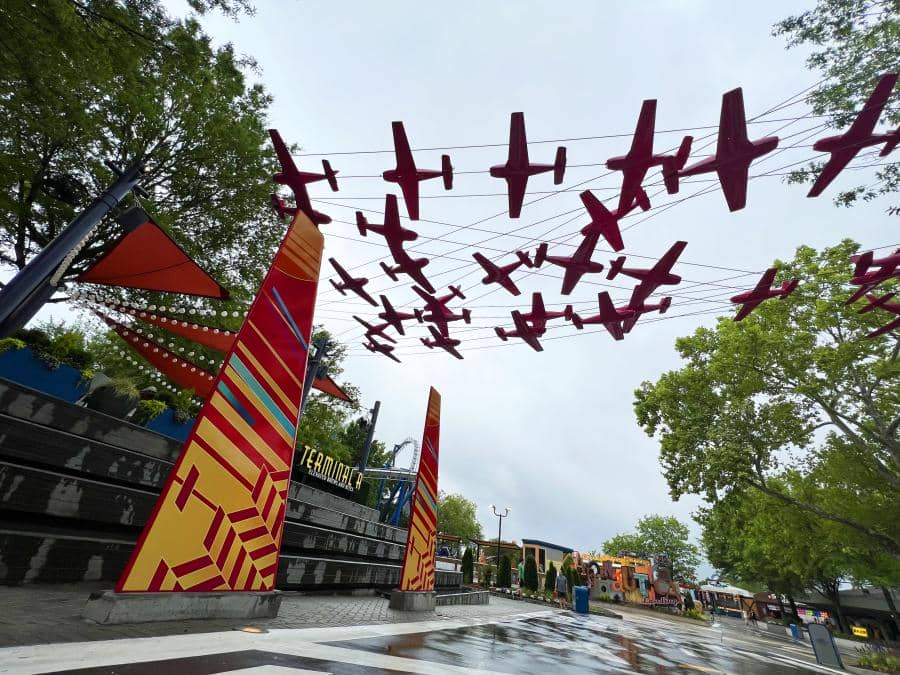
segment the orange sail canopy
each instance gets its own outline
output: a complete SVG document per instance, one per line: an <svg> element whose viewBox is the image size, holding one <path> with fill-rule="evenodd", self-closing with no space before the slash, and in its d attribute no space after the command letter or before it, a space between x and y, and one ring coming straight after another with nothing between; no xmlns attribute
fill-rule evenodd
<svg viewBox="0 0 900 675"><path fill-rule="evenodd" d="M205 271L140 208L136 207L128 211L118 219L125 227L125 233L87 270L78 277L78 281L107 285L177 293L223 299L228 299L228 291Z"/></svg>

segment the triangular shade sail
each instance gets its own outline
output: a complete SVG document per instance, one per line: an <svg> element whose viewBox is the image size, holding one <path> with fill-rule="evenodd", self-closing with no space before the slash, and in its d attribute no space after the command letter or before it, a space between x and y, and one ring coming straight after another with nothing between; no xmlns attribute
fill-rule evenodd
<svg viewBox="0 0 900 675"><path fill-rule="evenodd" d="M125 234L87 270L78 277L79 281L93 283L224 299L228 298L228 291L223 287L186 254L150 217L143 209L136 208L128 211L118 220L125 225Z"/></svg>
<svg viewBox="0 0 900 675"><path fill-rule="evenodd" d="M183 388L191 389L199 396L205 399L211 394L214 382L214 376L195 364L187 361L146 336L137 333L132 329L116 321L102 313L96 312L129 346L137 352L160 372Z"/></svg>

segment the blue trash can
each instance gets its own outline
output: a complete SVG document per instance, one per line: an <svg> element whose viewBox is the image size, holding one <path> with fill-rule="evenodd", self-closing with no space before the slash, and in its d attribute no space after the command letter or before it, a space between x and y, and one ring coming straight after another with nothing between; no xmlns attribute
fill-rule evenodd
<svg viewBox="0 0 900 675"><path fill-rule="evenodd" d="M792 623L789 626L791 633L793 641L802 641L802 635L799 627L796 624Z"/></svg>
<svg viewBox="0 0 900 675"><path fill-rule="evenodd" d="M589 588L585 586L576 586L573 588L574 602L574 608L576 612L584 614L589 613Z"/></svg>

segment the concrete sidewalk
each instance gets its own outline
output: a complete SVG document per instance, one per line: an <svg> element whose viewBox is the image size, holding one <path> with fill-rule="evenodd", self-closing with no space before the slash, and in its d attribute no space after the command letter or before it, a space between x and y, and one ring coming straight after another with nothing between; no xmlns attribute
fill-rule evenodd
<svg viewBox="0 0 900 675"><path fill-rule="evenodd" d="M492 597L489 605L459 605L439 607L433 612L413 613L390 610L387 599L373 595L356 596L309 594L285 591L279 616L273 619L259 619L251 622L233 619L179 621L121 625L101 625L81 619L80 613L91 591L109 589L109 584L68 584L64 585L27 585L15 587L0 587L0 647L39 644L53 642L72 642L175 635L224 631L251 625L262 629L330 627L401 623L462 618L501 618L524 611L522 603Z"/></svg>

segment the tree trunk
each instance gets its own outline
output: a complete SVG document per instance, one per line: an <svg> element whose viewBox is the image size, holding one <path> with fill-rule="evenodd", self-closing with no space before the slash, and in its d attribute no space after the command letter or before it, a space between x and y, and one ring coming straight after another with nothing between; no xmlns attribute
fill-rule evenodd
<svg viewBox="0 0 900 675"><path fill-rule="evenodd" d="M793 616L796 618L799 618L799 616L794 599L792 595L788 594L787 596Z"/></svg>
<svg viewBox="0 0 900 675"><path fill-rule="evenodd" d="M898 632L897 611L891 592L891 590L886 587L882 586L881 589L887 604L890 611L890 617L889 622L891 625L892 631L891 639L896 639Z"/></svg>
<svg viewBox="0 0 900 675"><path fill-rule="evenodd" d="M842 608L840 603L839 590L840 581L832 583L823 583L823 589L827 597L831 600L834 605L835 611L835 617L839 633L850 633L848 625L844 617Z"/></svg>

